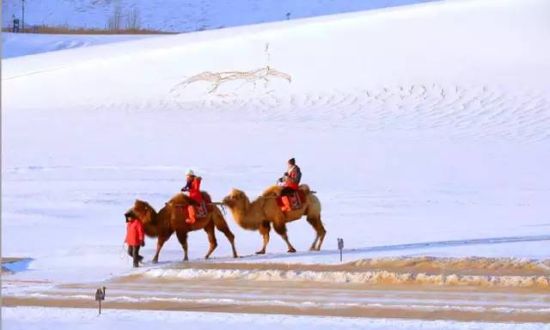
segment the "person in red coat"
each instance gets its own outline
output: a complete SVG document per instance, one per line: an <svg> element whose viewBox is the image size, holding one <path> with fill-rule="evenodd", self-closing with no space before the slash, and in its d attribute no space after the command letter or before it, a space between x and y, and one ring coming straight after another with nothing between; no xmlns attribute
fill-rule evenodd
<svg viewBox="0 0 550 330"><path fill-rule="evenodd" d="M300 168L296 164L295 158L292 158L287 161L288 168L284 175L279 180L279 182L282 182L284 187L281 192L282 199L283 205L282 211L291 211L291 205L290 200L288 196L295 192L295 191L299 189L299 185L301 178L302 174Z"/></svg>
<svg viewBox="0 0 550 330"><path fill-rule="evenodd" d="M188 205L187 209L188 209L189 218L185 222L189 224L194 224L196 221L196 207L201 206L203 202L203 198L200 190L200 186L202 179L200 176L196 176L192 170L189 170L187 174L186 181L186 185L180 190L183 192L188 192L190 197L193 202L192 204Z"/></svg>
<svg viewBox="0 0 550 330"><path fill-rule="evenodd" d="M144 230L142 222L133 214L129 214L126 218L127 226L127 231L125 241L128 245L128 253L133 259L133 267L139 267L139 262L144 258L139 255L139 248L145 245L144 236Z"/></svg>

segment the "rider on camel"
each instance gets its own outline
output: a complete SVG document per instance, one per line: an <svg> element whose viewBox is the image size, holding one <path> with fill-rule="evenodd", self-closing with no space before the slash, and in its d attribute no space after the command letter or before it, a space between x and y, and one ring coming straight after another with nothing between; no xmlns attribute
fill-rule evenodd
<svg viewBox="0 0 550 330"><path fill-rule="evenodd" d="M284 187L281 192L282 200L283 205L282 210L286 212L292 210L289 196L298 190L301 177L301 172L300 168L296 164L295 158L292 158L287 161L288 167L287 171L279 180L279 182L282 182Z"/></svg>
<svg viewBox="0 0 550 330"><path fill-rule="evenodd" d="M200 186L202 178L200 176L196 176L192 170L187 171L186 184L181 190L183 192L189 192L189 196L192 201L192 203L187 207L189 215L189 219L186 219L186 223L190 224L194 224L196 221L196 210L195 206L200 207L203 202L203 198L200 190Z"/></svg>

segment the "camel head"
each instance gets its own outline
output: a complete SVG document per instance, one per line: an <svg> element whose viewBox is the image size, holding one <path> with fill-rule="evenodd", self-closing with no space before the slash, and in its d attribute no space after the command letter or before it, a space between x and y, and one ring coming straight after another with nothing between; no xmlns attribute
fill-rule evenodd
<svg viewBox="0 0 550 330"><path fill-rule="evenodd" d="M246 195L243 191L236 189L232 189L230 193L222 200L223 204L227 205L230 208L239 207L243 207L249 203L248 197Z"/></svg>
<svg viewBox="0 0 550 330"><path fill-rule="evenodd" d="M154 218L155 213L154 209L146 202L140 200L136 200L133 207L128 210L125 214L126 218L127 217L132 215L136 217L143 223L149 223L153 221L153 216Z"/></svg>

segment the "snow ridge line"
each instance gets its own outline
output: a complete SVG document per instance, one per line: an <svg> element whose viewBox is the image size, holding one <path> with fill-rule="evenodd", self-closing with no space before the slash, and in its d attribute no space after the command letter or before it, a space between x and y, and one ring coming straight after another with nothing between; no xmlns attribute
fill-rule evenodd
<svg viewBox="0 0 550 330"><path fill-rule="evenodd" d="M463 239L440 241L432 241L413 243L373 246L367 247L346 249L346 255L370 253L368 252L378 252L393 251L408 250L424 248L433 248L463 246L480 245L488 245L527 242L531 242L550 241L550 235L534 235L532 236L517 236L495 237L472 239ZM268 262L271 260L288 259L292 259L303 256L308 256L312 252L298 252L294 254L261 255L253 255L247 256L247 260L254 262ZM339 254L339 250L324 250L314 253L318 256L336 255ZM400 262L409 258L399 258ZM517 258L508 258L517 262ZM546 267L550 267L550 265L545 265L544 269L550 269ZM502 261L502 258L493 258L494 260L498 259ZM479 260L486 259L480 257ZM450 260L456 258L447 258ZM383 260L379 258L375 260ZM533 262L537 262L535 259Z"/></svg>
<svg viewBox="0 0 550 330"><path fill-rule="evenodd" d="M252 270L235 270L185 269L178 270L170 269L153 269L145 272L142 276L152 278L187 280L235 280L258 281L287 281L333 283L367 284L374 285L380 284L393 285L401 285L412 284L446 286L470 286L493 287L508 287L542 289L550 288L550 276L515 276L440 274L414 273L410 272L376 271L355 272L337 271L332 272L324 271L318 272L312 271Z"/></svg>

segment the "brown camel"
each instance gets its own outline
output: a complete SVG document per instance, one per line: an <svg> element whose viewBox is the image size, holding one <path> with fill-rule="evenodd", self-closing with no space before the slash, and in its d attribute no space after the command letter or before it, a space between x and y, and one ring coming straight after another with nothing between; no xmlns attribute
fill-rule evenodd
<svg viewBox="0 0 550 330"><path fill-rule="evenodd" d="M249 230L259 230L263 238L263 248L255 253L259 254L264 254L269 240L269 234L272 222L275 230L283 239L288 244L288 252L297 252L288 240L286 223L299 219L305 215L308 222L316 231L316 237L309 250L320 250L326 231L321 220L321 205L319 199L312 193L307 185L301 185L299 188L305 192L306 200L300 209L287 212L283 212L278 205L276 199L280 194L283 187L277 186L273 186L267 189L262 195L252 202L251 202L244 192L237 189L233 189L228 196L223 199L223 203L229 207L236 223L244 229Z"/></svg>
<svg viewBox="0 0 550 330"><path fill-rule="evenodd" d="M175 196L157 213L147 202L136 200L134 205L127 213L132 212L141 220L144 225L145 234L150 237L158 237L156 253L153 259L153 263L157 263L160 251L165 242L176 232L177 237L184 250L184 261L188 261L188 251L187 236L188 232L203 229L206 231L210 245L209 249L205 257L207 259L217 246L215 234L215 228L224 233L232 247L233 257L238 258L234 242L234 236L220 210L215 205L211 204L211 199L207 192L202 191L202 195L207 204L208 211L206 216L201 218L199 216L194 224L187 224L184 219L188 219L187 206L192 202L190 198L184 194L180 193Z"/></svg>

